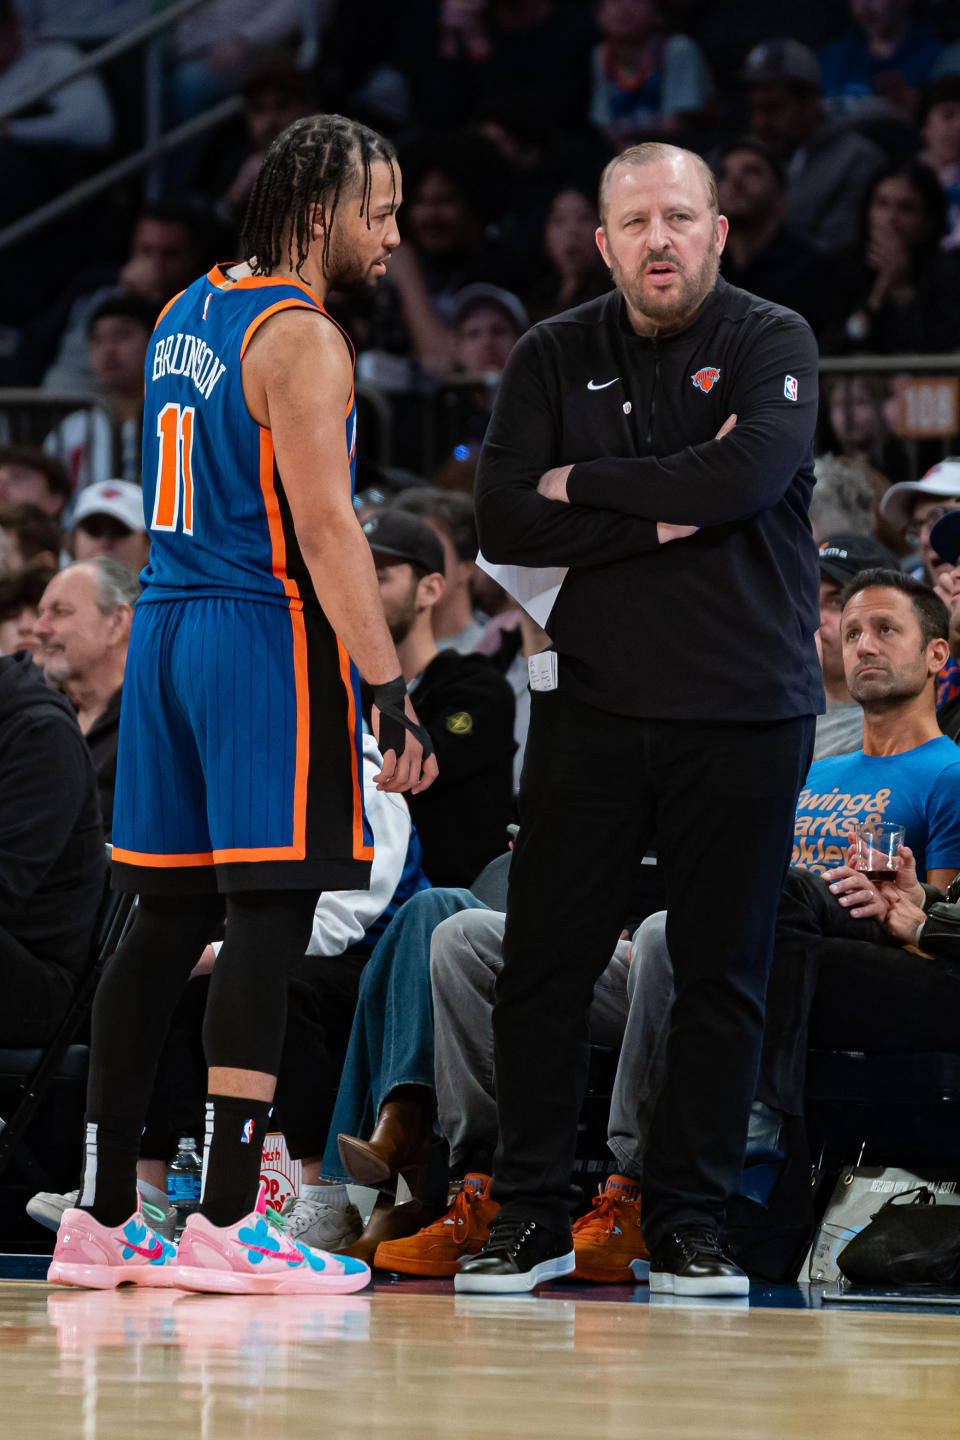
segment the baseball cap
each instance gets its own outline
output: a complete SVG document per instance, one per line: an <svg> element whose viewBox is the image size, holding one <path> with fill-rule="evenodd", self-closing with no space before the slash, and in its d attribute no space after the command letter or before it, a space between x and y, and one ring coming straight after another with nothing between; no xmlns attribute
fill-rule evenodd
<svg viewBox="0 0 960 1440"><path fill-rule="evenodd" d="M72 529L92 515L109 515L133 531L145 532L146 528L143 507L143 494L141 488L133 483L120 480L107 480L87 486L80 493L74 507L71 523Z"/></svg>
<svg viewBox="0 0 960 1440"><path fill-rule="evenodd" d="M529 317L523 304L517 295L499 286L478 281L459 290L454 298L454 314L455 324L459 324L462 318L469 310L483 306L493 306L505 312L521 334L529 328Z"/></svg>
<svg viewBox="0 0 960 1440"><path fill-rule="evenodd" d="M956 565L960 556L960 509L943 516L934 524L930 531L930 546L940 558L951 565Z"/></svg>
<svg viewBox="0 0 960 1440"><path fill-rule="evenodd" d="M761 42L753 47L747 55L738 77L743 83L774 84L791 81L819 91L822 87L820 65L813 50L791 37L775 37Z"/></svg>
<svg viewBox="0 0 960 1440"><path fill-rule="evenodd" d="M444 553L440 539L428 525L414 515L391 509L378 511L363 524L363 530L373 552L417 567L425 573L445 574Z"/></svg>
<svg viewBox="0 0 960 1440"><path fill-rule="evenodd" d="M960 500L960 457L948 457L929 469L918 481L900 482L890 487L884 495L879 508L883 517L900 528L905 528L910 521L913 498L917 494L933 497L947 497Z"/></svg>
<svg viewBox="0 0 960 1440"><path fill-rule="evenodd" d="M862 571L877 568L898 570L899 561L888 548L869 536L845 532L839 532L826 538L819 547L819 569L839 584L844 585Z"/></svg>

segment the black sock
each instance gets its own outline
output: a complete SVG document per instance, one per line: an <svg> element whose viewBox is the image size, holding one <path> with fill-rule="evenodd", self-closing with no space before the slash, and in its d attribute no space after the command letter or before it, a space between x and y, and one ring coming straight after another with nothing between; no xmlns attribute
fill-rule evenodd
<svg viewBox="0 0 960 1440"><path fill-rule="evenodd" d="M230 1226L253 1210L257 1197L264 1139L273 1103L234 1096L211 1095L207 1095L203 1182L201 1213L215 1226Z"/></svg>
<svg viewBox="0 0 960 1440"><path fill-rule="evenodd" d="M102 1124L88 1121L85 1132L84 1166L77 1206L92 1212L97 1222L112 1228L125 1222L137 1208L136 1173L139 1143L122 1131L114 1131Z"/></svg>

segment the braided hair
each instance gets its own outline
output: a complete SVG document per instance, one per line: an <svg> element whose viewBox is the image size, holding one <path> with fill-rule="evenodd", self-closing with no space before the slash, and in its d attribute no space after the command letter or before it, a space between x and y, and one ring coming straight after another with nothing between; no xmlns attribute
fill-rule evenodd
<svg viewBox="0 0 960 1440"><path fill-rule="evenodd" d="M298 119L279 135L269 147L248 204L241 236L243 253L256 274L270 275L283 261L286 240L286 260L299 276L308 253L314 210L319 205L324 221L322 261L326 268L334 217L345 191L350 193L359 174L361 185L360 215L366 214L368 230L372 163L382 161L391 166L396 199L396 151L389 141L361 123L336 114L321 114ZM294 245L298 256L294 267Z"/></svg>

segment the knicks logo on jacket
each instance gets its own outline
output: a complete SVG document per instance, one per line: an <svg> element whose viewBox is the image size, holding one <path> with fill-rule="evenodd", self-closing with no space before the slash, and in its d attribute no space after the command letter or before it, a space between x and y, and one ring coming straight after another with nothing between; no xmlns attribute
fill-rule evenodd
<svg viewBox="0 0 960 1440"><path fill-rule="evenodd" d="M700 369L690 377L694 386L705 393L709 393L715 383L719 380L720 372L717 368L709 366Z"/></svg>

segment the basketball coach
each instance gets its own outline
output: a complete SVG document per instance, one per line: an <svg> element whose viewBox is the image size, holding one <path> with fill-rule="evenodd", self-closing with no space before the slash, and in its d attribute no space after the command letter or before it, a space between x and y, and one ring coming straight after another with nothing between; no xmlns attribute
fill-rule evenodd
<svg viewBox="0 0 960 1440"><path fill-rule="evenodd" d="M516 345L504 375L479 466L476 499L481 548L491 562L570 567L547 625L556 654L538 670L521 791L520 827L510 878L503 966L494 1005L495 1077L500 1129L492 1193L502 1204L482 1252L461 1264L458 1290L525 1290L573 1271L568 1188L589 1057L586 1018L592 990L616 943L643 855L654 843L665 884L675 984L667 1069L644 1163L643 1208L652 1290L681 1294L740 1294L749 1282L721 1248L725 1201L737 1190L757 1072L776 911L790 854L796 797L810 761L823 687L813 638L818 624L818 570L808 518L818 389L816 342L802 317L727 284L717 273L727 231L712 172L695 153L654 142L631 148L610 162L601 178L599 247L616 285L609 294L537 325Z"/></svg>

